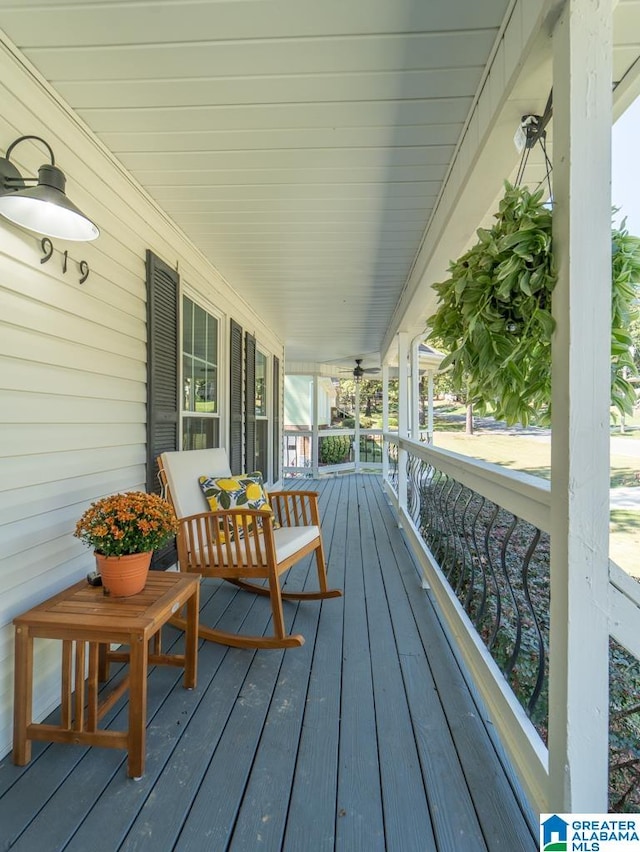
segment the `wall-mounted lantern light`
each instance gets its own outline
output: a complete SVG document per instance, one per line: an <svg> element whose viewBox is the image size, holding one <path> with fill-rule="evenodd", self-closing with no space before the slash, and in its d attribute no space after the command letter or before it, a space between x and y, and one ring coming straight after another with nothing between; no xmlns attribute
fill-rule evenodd
<svg viewBox="0 0 640 852"><path fill-rule="evenodd" d="M66 176L55 164L54 154L49 144L38 136L27 135L19 137L9 147L4 158L0 158L0 214L16 224L44 235L66 240L89 241L96 239L100 233L98 227L69 200L65 193ZM38 177L23 177L10 160L11 153L17 144L28 139L36 140L45 145L52 163L43 165L38 169Z"/></svg>

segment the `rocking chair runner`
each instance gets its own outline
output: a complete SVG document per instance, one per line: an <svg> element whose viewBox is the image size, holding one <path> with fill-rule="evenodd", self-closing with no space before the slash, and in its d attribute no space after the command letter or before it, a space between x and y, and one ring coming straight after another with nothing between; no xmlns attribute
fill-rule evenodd
<svg viewBox="0 0 640 852"><path fill-rule="evenodd" d="M199 632L202 638L237 647L266 648L282 648L300 646L305 642L301 634L286 634L284 622L282 599L313 600L341 596L341 590L328 588L316 492L309 491L292 491L270 492L268 496L272 512L241 508L204 512L204 497L199 485L199 476L231 477L225 450L221 448L163 453L158 460L160 477L179 519L179 529L177 537L179 569L196 572L206 577L222 578L255 593L270 596L273 617L274 635L270 636L234 634L200 624ZM319 587L317 592L281 592L280 576L310 553L315 553ZM264 586L255 580L268 580Z"/></svg>

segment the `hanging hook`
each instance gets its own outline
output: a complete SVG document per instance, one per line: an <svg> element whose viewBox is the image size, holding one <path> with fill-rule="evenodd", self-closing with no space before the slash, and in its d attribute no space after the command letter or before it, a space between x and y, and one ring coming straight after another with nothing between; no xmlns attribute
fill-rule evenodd
<svg viewBox="0 0 640 852"><path fill-rule="evenodd" d="M546 150L546 127L552 116L552 90L551 90L542 116L534 114L527 114L522 117L515 139L522 144L522 154L515 182L515 186L520 186L531 151L539 141L544 156L546 172L545 178L548 183L551 196L551 184L550 177L552 166Z"/></svg>

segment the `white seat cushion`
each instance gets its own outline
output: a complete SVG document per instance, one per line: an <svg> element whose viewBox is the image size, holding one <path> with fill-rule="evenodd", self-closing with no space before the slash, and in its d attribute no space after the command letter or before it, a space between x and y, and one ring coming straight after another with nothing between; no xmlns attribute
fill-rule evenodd
<svg viewBox="0 0 640 852"><path fill-rule="evenodd" d="M276 550L277 561L281 562L288 558L294 553L314 540L319 537L320 533L318 526L313 525L311 526L302 526L284 527L274 530L274 539Z"/></svg>
<svg viewBox="0 0 640 852"><path fill-rule="evenodd" d="M278 563L287 559L297 551L315 540L319 535L319 528L315 525L311 526L287 527L274 530L274 541L276 549L276 559ZM234 564L241 563L246 560L247 539L243 539L236 543L232 542L230 546L232 550L232 560ZM253 564L263 564L261 560L257 560L253 536L250 541ZM222 565L229 564L227 547L225 545L222 549ZM205 556L205 562L209 561L207 551L200 551L196 549L197 561L200 562L200 556L203 552ZM218 551L214 550L214 565L218 565ZM241 557L236 562L236 556ZM264 547L260 551L264 554Z"/></svg>

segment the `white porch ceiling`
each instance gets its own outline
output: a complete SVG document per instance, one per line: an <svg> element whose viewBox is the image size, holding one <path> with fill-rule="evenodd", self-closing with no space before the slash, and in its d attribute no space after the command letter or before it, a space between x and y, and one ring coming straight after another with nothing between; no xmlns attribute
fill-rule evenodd
<svg viewBox="0 0 640 852"><path fill-rule="evenodd" d="M244 298L251 302L285 342L287 360L309 362L376 363L487 64L512 0L206 0L155 0L112 2L101 0L0 0L0 26L58 93ZM636 0L618 4L627 18L617 57L619 79L639 56L640 17ZM549 91L540 91L537 98L544 103Z"/></svg>

